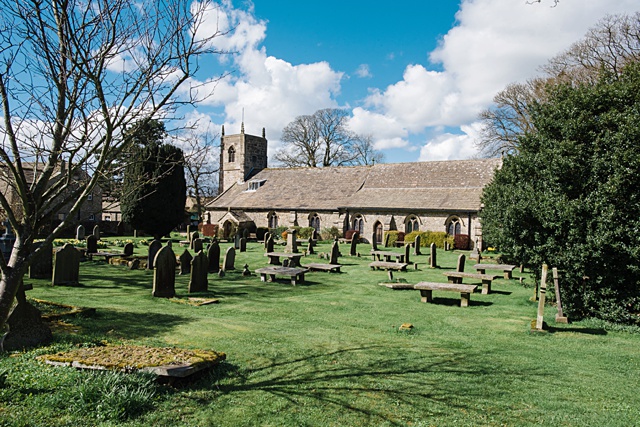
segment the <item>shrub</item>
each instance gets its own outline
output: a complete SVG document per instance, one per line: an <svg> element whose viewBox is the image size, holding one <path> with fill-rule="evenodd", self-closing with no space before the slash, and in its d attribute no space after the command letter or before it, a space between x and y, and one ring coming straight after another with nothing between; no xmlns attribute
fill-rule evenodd
<svg viewBox="0 0 640 427"><path fill-rule="evenodd" d="M286 230L289 228L284 226L280 226L275 228L270 229L270 232L274 238L275 239L281 238L285 238L286 240Z"/></svg>
<svg viewBox="0 0 640 427"><path fill-rule="evenodd" d="M416 235L420 235L420 247L430 247L431 243L435 243L436 247L443 249L446 241L453 245L454 241L452 236L449 236L446 232L426 231L413 231L413 232L406 234L404 238L405 243L414 243Z"/></svg>
<svg viewBox="0 0 640 427"><path fill-rule="evenodd" d="M313 227L293 227L298 230L298 236L302 239L307 239L313 237L313 234L315 230Z"/></svg>
<svg viewBox="0 0 640 427"><path fill-rule="evenodd" d="M357 230L346 230L344 234L345 239L352 239L353 235L357 232L359 231ZM362 237L361 235L360 237Z"/></svg>
<svg viewBox="0 0 640 427"><path fill-rule="evenodd" d="M333 226L331 227L326 227L322 229L320 233L320 237L321 239L326 241L335 239L337 237L339 238L341 234L340 230L337 227Z"/></svg>
<svg viewBox="0 0 640 427"><path fill-rule="evenodd" d="M391 247L395 246L396 241L399 241L398 237L399 233L397 230L390 230L385 232L385 236L384 240L387 244L387 246ZM388 237L388 242L387 239L387 235Z"/></svg>

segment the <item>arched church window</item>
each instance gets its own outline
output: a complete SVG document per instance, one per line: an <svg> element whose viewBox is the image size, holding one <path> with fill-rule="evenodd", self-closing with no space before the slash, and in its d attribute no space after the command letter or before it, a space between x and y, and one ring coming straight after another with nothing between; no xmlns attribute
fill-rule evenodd
<svg viewBox="0 0 640 427"><path fill-rule="evenodd" d="M278 226L278 218L276 213L274 212L270 212L268 215L268 226L270 229L277 228Z"/></svg>
<svg viewBox="0 0 640 427"><path fill-rule="evenodd" d="M318 215L314 213L314 214L311 215L309 219L309 226L315 229L315 230L318 234L320 231L320 219Z"/></svg>
<svg viewBox="0 0 640 427"><path fill-rule="evenodd" d="M418 218L414 215L409 215L405 220L405 232L406 234L410 233L414 231L419 231L419 222Z"/></svg>
<svg viewBox="0 0 640 427"><path fill-rule="evenodd" d="M447 226L447 233L452 236L457 236L455 235L461 234L461 222L459 218L457 217L452 217L449 222Z"/></svg>
<svg viewBox="0 0 640 427"><path fill-rule="evenodd" d="M228 150L228 162L231 163L235 162L235 149L232 145Z"/></svg>
<svg viewBox="0 0 640 427"><path fill-rule="evenodd" d="M352 223L352 227L350 227L354 230L357 230L361 237L362 235L363 237L364 225L364 221L362 215L358 214L353 217Z"/></svg>

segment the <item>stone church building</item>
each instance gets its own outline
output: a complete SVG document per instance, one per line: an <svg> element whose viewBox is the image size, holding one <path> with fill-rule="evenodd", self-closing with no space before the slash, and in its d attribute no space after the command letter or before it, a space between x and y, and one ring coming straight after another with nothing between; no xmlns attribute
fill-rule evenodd
<svg viewBox="0 0 640 427"><path fill-rule="evenodd" d="M445 231L452 235L469 234L471 243L481 236L481 229L478 217L481 206L480 198L484 186L490 182L496 169L501 166L501 159L489 159L379 164L364 166L309 168L267 168L267 141L264 130L261 137L245 134L243 125L240 134L226 136L222 130L220 168L220 195L207 205L210 222L219 225L222 230L228 231L234 226L244 228L291 226L313 227L319 231L328 227L336 227L343 232L350 229L358 230L367 241L375 234L377 240L382 243L384 231Z"/></svg>

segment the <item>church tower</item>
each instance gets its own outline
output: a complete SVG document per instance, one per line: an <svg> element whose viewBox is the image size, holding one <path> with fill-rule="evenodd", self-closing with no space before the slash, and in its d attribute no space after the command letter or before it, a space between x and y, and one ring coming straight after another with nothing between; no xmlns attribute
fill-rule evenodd
<svg viewBox="0 0 640 427"><path fill-rule="evenodd" d="M224 126L222 127L220 149L219 195L225 191L235 183L242 184L267 167L267 141L264 128L262 128L262 137L246 134L244 131L244 122L241 126L240 134L230 135L225 135Z"/></svg>

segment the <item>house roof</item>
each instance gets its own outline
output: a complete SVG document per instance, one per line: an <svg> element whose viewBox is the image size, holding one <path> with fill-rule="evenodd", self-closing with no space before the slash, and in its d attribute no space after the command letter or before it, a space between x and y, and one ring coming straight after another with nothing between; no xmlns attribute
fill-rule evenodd
<svg viewBox="0 0 640 427"><path fill-rule="evenodd" d="M248 183L236 183L206 206L208 209L263 210L337 210L342 208L375 210L380 209L452 210L479 211L482 189L491 181L495 170L501 166L501 159L468 160L380 164L369 166L313 168L286 168L264 169L250 181L264 181L257 190L248 190Z"/></svg>

